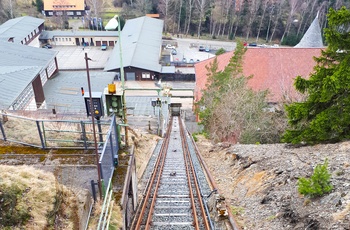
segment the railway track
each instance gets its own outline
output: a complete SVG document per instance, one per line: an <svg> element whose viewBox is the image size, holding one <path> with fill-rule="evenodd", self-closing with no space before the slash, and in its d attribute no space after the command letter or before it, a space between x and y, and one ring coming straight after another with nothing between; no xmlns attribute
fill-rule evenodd
<svg viewBox="0 0 350 230"><path fill-rule="evenodd" d="M205 199L207 195L211 193L210 188L207 184L205 176L199 165L198 159L194 159L194 147L189 143L190 139L184 128L182 122L178 116L174 116L171 121L165 138L155 163L153 169L150 179L145 191L143 200L141 201L130 229L213 229L213 224L210 219L208 210Z"/></svg>

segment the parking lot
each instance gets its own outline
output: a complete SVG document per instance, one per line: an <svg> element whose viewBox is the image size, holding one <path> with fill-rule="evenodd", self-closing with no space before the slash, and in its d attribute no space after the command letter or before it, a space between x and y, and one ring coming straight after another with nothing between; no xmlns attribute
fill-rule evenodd
<svg viewBox="0 0 350 230"><path fill-rule="evenodd" d="M188 64L192 58L195 62L205 60L214 57L217 50L221 48L227 51L231 51L235 49L237 43L233 42L228 42L213 40L205 40L185 38L177 38L173 40L164 40L162 44L170 44L174 45L177 52L177 55L171 55L171 62L182 62L183 59L185 59ZM199 51L199 45L209 49L209 52L203 51ZM171 51L169 48L169 52Z"/></svg>
<svg viewBox="0 0 350 230"><path fill-rule="evenodd" d="M114 47L109 47L108 46L106 50L102 50L101 47L92 46L88 46L84 48L81 46L53 46L51 50L58 51L57 59L58 61L58 66L60 70L86 70L85 53L87 53L88 57L92 59L89 63L89 69L103 69Z"/></svg>

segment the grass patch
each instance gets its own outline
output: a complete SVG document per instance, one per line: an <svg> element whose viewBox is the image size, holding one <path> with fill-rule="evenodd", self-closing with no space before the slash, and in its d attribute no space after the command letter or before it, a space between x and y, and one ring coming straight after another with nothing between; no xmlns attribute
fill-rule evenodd
<svg viewBox="0 0 350 230"><path fill-rule="evenodd" d="M12 166L0 165L0 195L0 229L13 229L14 226L19 229L79 229L79 219L77 202L79 202L74 192L59 184L53 174L39 170L29 166Z"/></svg>
<svg viewBox="0 0 350 230"><path fill-rule="evenodd" d="M244 209L243 207L235 206L231 205L231 213L235 216L244 214Z"/></svg>

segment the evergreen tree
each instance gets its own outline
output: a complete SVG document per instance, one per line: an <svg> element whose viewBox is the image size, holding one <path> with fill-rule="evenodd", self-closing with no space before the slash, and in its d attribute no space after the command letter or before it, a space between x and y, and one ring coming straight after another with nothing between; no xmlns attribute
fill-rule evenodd
<svg viewBox="0 0 350 230"><path fill-rule="evenodd" d="M318 164L314 170L314 171L313 175L309 178L302 178L298 179L298 189L299 193L307 196L314 197L321 196L326 193L330 192L333 188L330 181L331 175L328 171L328 160L326 159L324 164Z"/></svg>
<svg viewBox="0 0 350 230"><path fill-rule="evenodd" d="M43 0L36 0L36 5L37 11L41 13L41 12L44 8L44 5Z"/></svg>
<svg viewBox="0 0 350 230"><path fill-rule="evenodd" d="M276 128L274 117L264 110L267 106L266 99L267 91L261 91L257 92L248 87L247 83L250 77L243 76L243 57L246 50L242 42L238 42L234 53L227 67L222 72L218 71L218 63L216 58L211 65L207 67L208 77L206 88L201 99L198 103L199 112L199 116L205 132L215 141L225 141L245 143L263 143L276 141L276 137L275 132ZM274 137L272 141L271 136ZM279 142L279 133L278 138Z"/></svg>
<svg viewBox="0 0 350 230"><path fill-rule="evenodd" d="M283 141L295 144L303 142L311 144L326 142L335 142L350 138L350 32L350 10L343 7L338 11L330 9L328 16L328 22L329 28L325 29L325 35L328 45L327 49L323 50L320 57L315 58L316 64L314 71L308 80L298 76L294 82L297 91L306 94L307 98L305 102L296 102L286 106L290 127L284 134Z"/></svg>

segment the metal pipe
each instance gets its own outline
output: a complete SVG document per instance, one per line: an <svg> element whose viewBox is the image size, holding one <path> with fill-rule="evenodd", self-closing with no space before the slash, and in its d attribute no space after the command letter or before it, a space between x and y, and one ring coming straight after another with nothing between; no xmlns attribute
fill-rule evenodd
<svg viewBox="0 0 350 230"><path fill-rule="evenodd" d="M127 124L127 112L125 96L125 81L123 63L122 59L122 55L121 36L121 32L120 28L121 22L120 24L120 19L119 15L117 15L118 21L118 32L119 36L118 40L120 53L120 71L122 87L123 94L122 95L123 116L124 125L125 124ZM128 146L128 128L129 127L125 126L125 145Z"/></svg>

